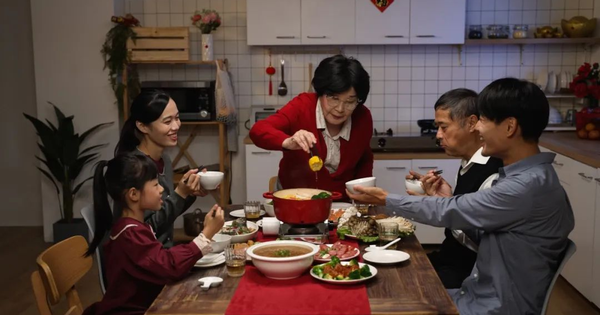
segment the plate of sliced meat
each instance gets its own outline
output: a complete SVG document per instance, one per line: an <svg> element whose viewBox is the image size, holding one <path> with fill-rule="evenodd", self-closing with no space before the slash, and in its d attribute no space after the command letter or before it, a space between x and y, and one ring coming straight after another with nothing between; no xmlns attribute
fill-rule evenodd
<svg viewBox="0 0 600 315"><path fill-rule="evenodd" d="M331 257L335 256L342 260L349 260L356 257L360 254L360 250L352 245L342 244L341 242L337 242L333 244L321 244L319 251L315 255L314 260L320 262L327 262L331 260Z"/></svg>

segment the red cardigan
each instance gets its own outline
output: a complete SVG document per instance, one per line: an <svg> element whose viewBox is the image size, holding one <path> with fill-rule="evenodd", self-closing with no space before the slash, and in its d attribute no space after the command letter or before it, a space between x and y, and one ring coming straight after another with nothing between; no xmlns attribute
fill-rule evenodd
<svg viewBox="0 0 600 315"><path fill-rule="evenodd" d="M314 172L309 168L308 162L310 155L302 150L287 150L282 148L283 141L302 129L313 133L317 139L317 147L321 158L325 159L327 155L327 149L322 134L317 128L316 115L317 97L316 93L303 93L294 98L278 112L261 121L256 122L250 131L250 137L256 146L269 150L283 150L283 157L280 162L278 176L283 189L294 188L315 188L340 192L347 198L345 192L345 182L355 179L372 176L373 162L373 156L370 146L370 140L372 136L373 124L370 112L364 105L359 105L352 114L352 125L349 142L340 137L340 161L337 171L331 174L324 166L318 173L318 183L316 181Z"/></svg>

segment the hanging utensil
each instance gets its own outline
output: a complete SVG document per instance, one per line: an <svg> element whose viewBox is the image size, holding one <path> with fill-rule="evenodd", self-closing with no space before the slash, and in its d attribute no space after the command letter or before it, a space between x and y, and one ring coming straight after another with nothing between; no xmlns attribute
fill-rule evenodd
<svg viewBox="0 0 600 315"><path fill-rule="evenodd" d="M308 65L308 75L309 73L308 79L309 77L308 83L308 87L307 92L313 92L312 80L313 76L313 66L312 62L309 62Z"/></svg>
<svg viewBox="0 0 600 315"><path fill-rule="evenodd" d="M266 69L267 76L268 74L269 76L269 95L273 95L272 78L272 76L276 73L276 69L272 66L271 59L271 55L269 52L269 65Z"/></svg>
<svg viewBox="0 0 600 315"><path fill-rule="evenodd" d="M282 58L281 60L281 82L278 88L278 94L279 96L283 96L287 95L288 90L284 80L284 66L285 62Z"/></svg>

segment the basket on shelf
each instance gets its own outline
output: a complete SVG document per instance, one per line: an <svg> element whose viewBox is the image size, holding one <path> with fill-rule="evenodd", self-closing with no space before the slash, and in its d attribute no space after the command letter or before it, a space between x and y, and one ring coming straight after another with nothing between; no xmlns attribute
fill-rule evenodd
<svg viewBox="0 0 600 315"><path fill-rule="evenodd" d="M135 41L128 39L127 46L128 51L131 55L131 62L171 61L189 61L190 57L189 48L189 27L136 27L132 29L137 34Z"/></svg>

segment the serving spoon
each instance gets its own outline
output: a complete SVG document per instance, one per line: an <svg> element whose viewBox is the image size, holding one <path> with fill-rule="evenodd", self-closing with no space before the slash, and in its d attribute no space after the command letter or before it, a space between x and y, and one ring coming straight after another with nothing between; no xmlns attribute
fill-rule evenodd
<svg viewBox="0 0 600 315"><path fill-rule="evenodd" d="M398 238L394 240L386 245L382 247L377 247L379 246L372 245L366 248L365 251L369 252L371 251L375 251L384 250L388 248L390 246L400 241L401 239L399 236Z"/></svg>

